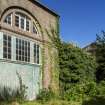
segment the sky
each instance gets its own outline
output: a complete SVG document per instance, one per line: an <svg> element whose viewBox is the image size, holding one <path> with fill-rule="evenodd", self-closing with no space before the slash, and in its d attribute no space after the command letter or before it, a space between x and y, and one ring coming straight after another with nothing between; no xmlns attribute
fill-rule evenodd
<svg viewBox="0 0 105 105"><path fill-rule="evenodd" d="M60 15L60 34L63 41L69 42L73 42L77 44L78 46L83 47L84 47L94 41L95 41L96 37L96 34L98 34L103 30L105 30L105 0L40 0L40 2L47 6L51 9L55 11L56 13Z"/></svg>

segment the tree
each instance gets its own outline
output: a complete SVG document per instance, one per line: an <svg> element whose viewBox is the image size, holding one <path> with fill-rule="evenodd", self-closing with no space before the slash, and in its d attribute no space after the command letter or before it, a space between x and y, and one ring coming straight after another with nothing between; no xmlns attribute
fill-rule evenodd
<svg viewBox="0 0 105 105"><path fill-rule="evenodd" d="M96 49L97 47L96 52L96 60L98 65L96 74L97 80L98 82L102 80L105 80L105 33L103 30L102 33L99 35L97 35L96 44Z"/></svg>
<svg viewBox="0 0 105 105"><path fill-rule="evenodd" d="M71 86L71 85L80 83L90 80L94 81L95 79L95 75L96 65L94 57L93 57L89 55L81 49L78 47L71 45L73 44L63 42L59 52L60 54L59 53L60 63L60 80L61 90L62 88L64 92L65 91L68 90Z"/></svg>

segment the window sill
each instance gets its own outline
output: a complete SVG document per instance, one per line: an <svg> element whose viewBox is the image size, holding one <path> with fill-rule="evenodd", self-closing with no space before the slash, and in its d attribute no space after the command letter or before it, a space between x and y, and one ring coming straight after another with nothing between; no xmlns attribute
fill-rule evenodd
<svg viewBox="0 0 105 105"><path fill-rule="evenodd" d="M26 62L18 61L13 61L6 59L0 59L0 62L6 62L11 63L24 65L37 66L41 66L41 64L32 63L28 62L30 63Z"/></svg>

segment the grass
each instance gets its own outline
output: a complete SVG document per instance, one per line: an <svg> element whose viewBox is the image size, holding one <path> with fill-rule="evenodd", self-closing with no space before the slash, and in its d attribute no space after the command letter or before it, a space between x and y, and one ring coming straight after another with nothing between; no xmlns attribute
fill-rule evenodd
<svg viewBox="0 0 105 105"><path fill-rule="evenodd" d="M48 102L41 104L43 103L37 102L27 102L20 105L82 105L78 102L70 102L59 100L53 100Z"/></svg>
<svg viewBox="0 0 105 105"><path fill-rule="evenodd" d="M77 102L71 102L60 100L54 100L47 102L43 103L36 101L29 102L25 102L20 104L19 105L83 105L81 103ZM0 105L17 105L19 104L4 103L0 103Z"/></svg>
<svg viewBox="0 0 105 105"><path fill-rule="evenodd" d="M90 98L86 100L85 100L82 102L66 101L62 100L57 99L59 100L55 99L54 99L50 101L42 103L43 102L39 101L25 102L20 104L16 104L14 103L15 104L7 103L1 103L0 101L0 105L105 105L105 97L92 97L94 98Z"/></svg>

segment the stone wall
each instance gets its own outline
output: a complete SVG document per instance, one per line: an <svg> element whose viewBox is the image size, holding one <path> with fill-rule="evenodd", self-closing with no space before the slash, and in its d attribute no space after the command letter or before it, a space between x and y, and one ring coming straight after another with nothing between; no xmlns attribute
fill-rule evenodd
<svg viewBox="0 0 105 105"><path fill-rule="evenodd" d="M43 81L43 86L44 88L48 88L50 86L51 82L51 72L52 72L51 68L53 64L51 64L51 59L53 58L51 58L49 53L50 51L49 52L48 42L50 42L50 40L45 30L48 29L46 30L50 31L52 26L56 31L57 29L57 23L58 19L57 21L58 16L56 16L52 13L49 12L45 9L35 3L31 2L31 0L0 0L0 24L1 26L0 31L2 31L5 29L2 29L2 25L1 24L3 20L2 19L5 13L10 10L15 9L19 9L24 11L28 13L35 18L38 23L40 26L40 31L41 35L40 39L42 40L39 40L42 46L42 53L43 51L42 56L43 54L42 58L43 59L42 62L43 75L42 73ZM25 34L24 32L23 34ZM5 30L6 32L6 29ZM37 38L36 39L37 41Z"/></svg>

